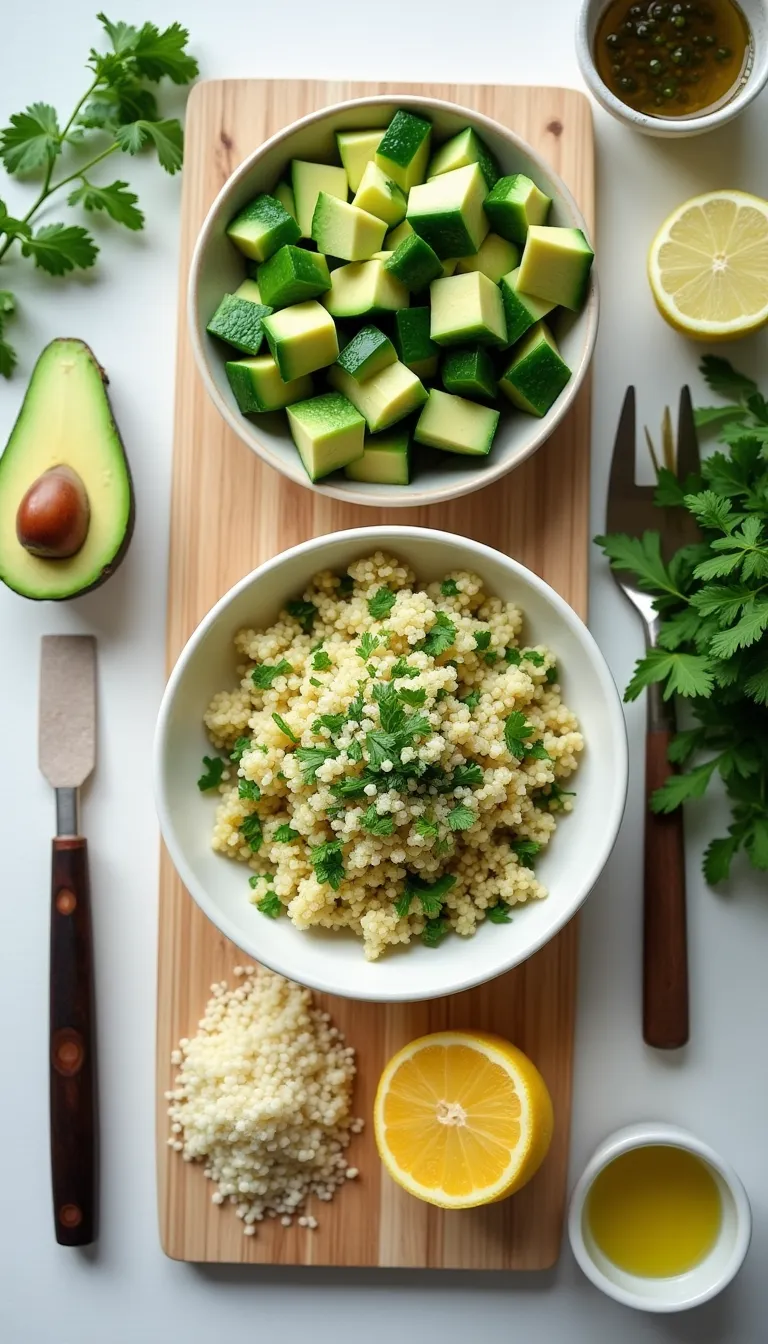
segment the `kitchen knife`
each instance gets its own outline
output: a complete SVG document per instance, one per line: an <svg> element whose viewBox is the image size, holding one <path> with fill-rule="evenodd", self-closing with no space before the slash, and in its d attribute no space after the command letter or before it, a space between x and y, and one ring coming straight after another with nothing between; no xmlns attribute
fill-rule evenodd
<svg viewBox="0 0 768 1344"><path fill-rule="evenodd" d="M89 636L46 636L42 637L39 727L39 766L56 793L56 834L52 849L50 957L50 1029L49 1054L51 1162L55 1233L59 1244L76 1247L92 1243L96 1234L96 1112L92 934L86 840L79 833L79 789L94 769L96 729L96 640Z"/></svg>

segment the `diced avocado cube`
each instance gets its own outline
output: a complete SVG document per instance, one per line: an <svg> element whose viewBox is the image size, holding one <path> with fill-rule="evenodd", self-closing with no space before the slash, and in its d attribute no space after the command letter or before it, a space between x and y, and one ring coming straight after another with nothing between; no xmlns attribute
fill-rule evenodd
<svg viewBox="0 0 768 1344"><path fill-rule="evenodd" d="M282 309L264 319L264 330L270 350L276 362L282 378L286 383L334 362L338 354L338 343L333 318L319 302L313 300Z"/></svg>
<svg viewBox="0 0 768 1344"><path fill-rule="evenodd" d="M394 253L392 251L382 250L373 254L372 260L380 260L384 262L388 261Z"/></svg>
<svg viewBox="0 0 768 1344"><path fill-rule="evenodd" d="M293 190L289 182L282 180L275 187L272 194L283 206L288 213L296 220L296 212L294 195Z"/></svg>
<svg viewBox="0 0 768 1344"><path fill-rule="evenodd" d="M499 411L455 395L432 389L414 430L414 439L418 442L447 451L467 455L485 456L490 452L500 415Z"/></svg>
<svg viewBox="0 0 768 1344"><path fill-rule="evenodd" d="M362 179L353 199L353 204L382 220L390 227L397 225L405 218L407 204L405 195L399 186L391 179L372 161L365 168Z"/></svg>
<svg viewBox="0 0 768 1344"><path fill-rule="evenodd" d="M534 326L515 351L512 361L500 379L499 387L518 408L540 417L545 415L565 387L571 376L571 371L562 359L550 330L543 321Z"/></svg>
<svg viewBox="0 0 768 1344"><path fill-rule="evenodd" d="M394 316L394 343L399 359L414 373L421 379L433 377L437 372L439 348L430 338L430 309L425 306L399 310Z"/></svg>
<svg viewBox="0 0 768 1344"><path fill-rule="evenodd" d="M445 277L452 276L456 270L460 259L457 257L442 259L443 275Z"/></svg>
<svg viewBox="0 0 768 1344"><path fill-rule="evenodd" d="M469 348L452 350L445 356L442 367L442 380L446 391L469 399L495 402L497 393L496 379L492 362L487 350L480 345Z"/></svg>
<svg viewBox="0 0 768 1344"><path fill-rule="evenodd" d="M240 409L244 413L259 413L277 410L312 395L312 379L307 375L284 383L272 355L261 355L257 357L235 361L229 361L224 365L227 377Z"/></svg>
<svg viewBox="0 0 768 1344"><path fill-rule="evenodd" d="M396 250L397 246L407 237L412 235L414 230L405 218L397 227L389 231L385 238L384 245L385 249L392 251Z"/></svg>
<svg viewBox="0 0 768 1344"><path fill-rule="evenodd" d="M426 183L414 187L409 196L407 218L416 233L426 240L441 259L465 256L477 252L489 228L483 209L483 203L487 192L485 180L477 163L439 175Z"/></svg>
<svg viewBox="0 0 768 1344"><path fill-rule="evenodd" d="M385 263L379 259L342 266L331 273L331 290L324 295L322 301L332 315L340 318L371 317L408 307L410 299L408 290L385 269Z"/></svg>
<svg viewBox="0 0 768 1344"><path fill-rule="evenodd" d="M414 233L400 243L385 265L387 270L410 290L416 292L424 289L435 279L443 275L442 263L428 243Z"/></svg>
<svg viewBox="0 0 768 1344"><path fill-rule="evenodd" d="M296 220L274 196L262 194L244 208L227 227L227 235L243 254L260 262L264 261L282 246L296 241L300 235Z"/></svg>
<svg viewBox="0 0 768 1344"><path fill-rule="evenodd" d="M519 250L514 244L494 233L488 233L476 254L458 259L456 269L460 274L472 271L481 271L494 283L498 283L502 277L518 265L520 258Z"/></svg>
<svg viewBox="0 0 768 1344"><path fill-rule="evenodd" d="M331 281L325 256L294 246L284 246L267 261L258 267L258 283L263 299L275 309L302 302L316 297L330 289Z"/></svg>
<svg viewBox="0 0 768 1344"><path fill-rule="evenodd" d="M345 476L351 480L394 485L408 485L410 480L410 433L406 430L394 430L371 436L366 435L363 455L345 467Z"/></svg>
<svg viewBox="0 0 768 1344"><path fill-rule="evenodd" d="M311 481L316 481L362 456L364 448L365 421L348 399L337 392L331 392L288 406L287 413L292 437Z"/></svg>
<svg viewBox="0 0 768 1344"><path fill-rule="evenodd" d="M392 343L386 335L374 326L364 326L339 353L336 363L358 382L364 381L397 360L397 353Z"/></svg>
<svg viewBox="0 0 768 1344"><path fill-rule="evenodd" d="M477 162L485 179L488 190L492 188L500 176L500 169L495 157L472 128L468 127L443 144L434 154L428 168L428 179Z"/></svg>
<svg viewBox="0 0 768 1344"><path fill-rule="evenodd" d="M271 307L232 295L225 295L207 325L208 333L225 341L236 349L246 354L255 355L260 349L264 335L263 322L272 312Z"/></svg>
<svg viewBox="0 0 768 1344"><path fill-rule="evenodd" d="M311 234L320 251L350 261L362 261L368 259L382 246L386 229L385 222L357 206L320 192L312 220Z"/></svg>
<svg viewBox="0 0 768 1344"><path fill-rule="evenodd" d="M366 167L374 159L374 155L384 134L383 129L369 130L336 133L336 140L340 158L347 173L349 189L353 193L358 190Z"/></svg>
<svg viewBox="0 0 768 1344"><path fill-rule="evenodd" d="M257 281L251 279L247 279L241 283L239 287L234 292L234 297L250 301L256 303L261 303L261 295Z"/></svg>
<svg viewBox="0 0 768 1344"><path fill-rule="evenodd" d="M506 345L506 326L500 289L481 272L471 272L435 280L430 287L431 313L430 333L433 341L440 345L475 343Z"/></svg>
<svg viewBox="0 0 768 1344"><path fill-rule="evenodd" d="M544 226L530 226L519 268L519 286L521 290L538 298L578 312L586 296L594 254L581 229Z"/></svg>
<svg viewBox="0 0 768 1344"><path fill-rule="evenodd" d="M291 179L295 202L296 214L302 236L308 239L311 235L312 221L318 197L321 192L346 202L348 193L346 169L340 167L299 160L293 160L291 164Z"/></svg>
<svg viewBox="0 0 768 1344"><path fill-rule="evenodd" d="M428 120L403 110L398 110L389 125L375 154L375 161L385 174L396 182L404 192L408 193L412 187L424 181L429 155L431 136L431 124Z"/></svg>
<svg viewBox="0 0 768 1344"><path fill-rule="evenodd" d="M369 430L373 433L385 429L402 419L423 404L427 397L427 392L416 375L397 360L360 384L337 364L329 370L328 379L332 386L349 398L365 418Z"/></svg>
<svg viewBox="0 0 768 1344"><path fill-rule="evenodd" d="M509 345L515 344L535 322L548 315L555 305L548 301L539 299L523 292L518 288L519 274L519 266L507 275L503 276L499 284L507 325L507 341Z"/></svg>
<svg viewBox="0 0 768 1344"><path fill-rule="evenodd" d="M529 177L523 174L513 174L499 179L493 187L485 202L485 211L495 232L520 246L525 243L527 231L530 226L543 224L547 216L552 200L542 192Z"/></svg>

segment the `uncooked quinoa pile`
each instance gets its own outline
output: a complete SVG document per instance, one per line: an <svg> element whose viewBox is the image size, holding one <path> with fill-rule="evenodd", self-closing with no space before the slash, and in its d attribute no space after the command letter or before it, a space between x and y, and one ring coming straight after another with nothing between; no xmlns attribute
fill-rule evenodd
<svg viewBox="0 0 768 1344"><path fill-rule="evenodd" d="M280 1217L283 1225L318 1226L315 1217L302 1212L310 1195L329 1202L338 1188L358 1172L348 1166L345 1155L351 1136L361 1130L364 1122L351 1116L351 1101L355 1070L354 1054L326 1014L313 1008L311 992L264 969L235 967L239 983L233 990L216 983L195 1037L182 1040L171 1061L180 1068L172 1091L168 1092L171 1133L168 1143L188 1161L204 1161L206 1174L217 1186L212 1202L234 1204L248 1236L265 1217Z"/></svg>
<svg viewBox="0 0 768 1344"><path fill-rule="evenodd" d="M267 630L242 629L236 636L239 685L216 694L204 718L213 745L227 757L207 758L199 787L220 792L212 841L214 849L251 867L251 898L265 916L287 915L297 928L350 928L363 939L366 958L374 960L392 945L421 940L436 947L448 932L470 936L485 918L508 924L510 907L547 894L533 872L537 856L552 838L559 813L572 807L568 781L584 744L575 717L561 700L555 653L523 642L523 614L513 605L486 594L478 576L458 570L424 586L400 559L380 552L352 563L346 573L321 572Z"/></svg>

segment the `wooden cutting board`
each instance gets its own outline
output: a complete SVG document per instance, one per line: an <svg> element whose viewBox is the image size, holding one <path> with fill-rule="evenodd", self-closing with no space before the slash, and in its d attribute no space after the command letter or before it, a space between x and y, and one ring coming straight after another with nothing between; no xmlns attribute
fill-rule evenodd
<svg viewBox="0 0 768 1344"><path fill-rule="evenodd" d="M187 333L185 299L190 256L203 217L224 181L242 159L277 129L317 108L359 95L424 93L476 108L513 129L537 148L563 177L593 225L594 175L591 111L583 94L565 89L505 87L248 80L207 82L196 86L188 105L182 212L180 302L167 639L169 669L196 624L226 589L266 558L313 535L389 521L441 528L473 537L516 557L558 589L582 616L586 614L590 408L588 386L546 447L499 484L446 505L387 513L343 504L292 484L262 463L228 430L207 398L195 369ZM478 990L428 1004L387 1006L327 998L322 1001L359 1055L355 1113L369 1120L376 1085L385 1060L406 1041L429 1031L466 1026L495 1031L513 1040L537 1062L551 1090L557 1120L553 1144L545 1164L529 1186L506 1202L474 1211L445 1213L418 1202L395 1186L378 1163L370 1123L349 1152L362 1177L344 1188L332 1205L320 1205L318 1231L264 1224L256 1237L246 1238L232 1209L211 1204L212 1187L199 1168L185 1163L168 1147L165 1092L172 1083L170 1052L180 1037L193 1034L213 981L227 978L244 958L197 909L162 852L160 878L157 1101L159 1212L162 1245L168 1256L189 1261L465 1269L546 1269L559 1254L565 1201L570 1118L578 929L575 920L527 964Z"/></svg>

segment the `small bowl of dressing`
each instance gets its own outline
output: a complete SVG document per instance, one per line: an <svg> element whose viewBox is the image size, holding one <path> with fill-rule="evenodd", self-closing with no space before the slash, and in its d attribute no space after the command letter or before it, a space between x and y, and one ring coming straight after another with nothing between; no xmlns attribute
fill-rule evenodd
<svg viewBox="0 0 768 1344"><path fill-rule="evenodd" d="M745 1189L735 1171L706 1144L684 1130L662 1123L641 1123L616 1132L600 1144L572 1193L569 1214L569 1237L575 1257L586 1276L607 1295L631 1308L658 1313L676 1312L697 1306L717 1295L737 1274L747 1253L751 1236L751 1209Z"/></svg>
<svg viewBox="0 0 768 1344"><path fill-rule="evenodd" d="M583 77L597 101L616 118L645 134L667 138L697 135L720 126L739 115L768 83L768 0L642 0L583 0L578 19L576 40L577 54Z"/></svg>

